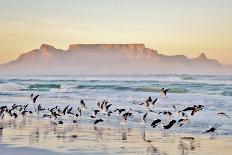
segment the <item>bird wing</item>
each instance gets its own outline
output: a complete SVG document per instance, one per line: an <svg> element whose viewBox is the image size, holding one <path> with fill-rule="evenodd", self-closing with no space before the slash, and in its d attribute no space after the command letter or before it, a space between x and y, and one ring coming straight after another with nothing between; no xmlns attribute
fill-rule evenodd
<svg viewBox="0 0 232 155"><path fill-rule="evenodd" d="M163 91L166 96L167 92L171 89L167 89Z"/></svg>
<svg viewBox="0 0 232 155"><path fill-rule="evenodd" d="M33 103L35 103L37 99L39 96L40 95L35 96L33 99Z"/></svg>
<svg viewBox="0 0 232 155"><path fill-rule="evenodd" d="M65 114L67 109L68 109L69 105L65 107L63 111L63 114Z"/></svg>

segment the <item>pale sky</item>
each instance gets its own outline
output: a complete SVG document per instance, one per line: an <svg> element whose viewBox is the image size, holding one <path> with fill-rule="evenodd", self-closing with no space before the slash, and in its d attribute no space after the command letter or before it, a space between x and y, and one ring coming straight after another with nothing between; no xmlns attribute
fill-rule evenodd
<svg viewBox="0 0 232 155"><path fill-rule="evenodd" d="M224 64L232 64L232 0L0 0L0 64L4 63L16 58L22 53L38 48L43 43L51 44L58 48L67 49L69 44L82 43L144 43L147 47L155 49L164 54L172 55L183 54L189 57L195 57L202 52L206 53L211 58L217 59Z"/></svg>

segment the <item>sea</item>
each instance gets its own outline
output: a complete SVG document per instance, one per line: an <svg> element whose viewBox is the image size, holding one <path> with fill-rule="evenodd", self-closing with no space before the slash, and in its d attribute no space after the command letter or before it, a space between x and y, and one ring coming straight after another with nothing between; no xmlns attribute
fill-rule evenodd
<svg viewBox="0 0 232 155"><path fill-rule="evenodd" d="M92 148L99 147L99 150L91 152L82 150L78 153L101 154L105 151L113 151L107 153L120 154L136 154L135 149L129 149L129 144L124 142L141 132L141 138L145 131L151 133L160 133L161 137L165 135L184 135L188 134L194 137L209 136L210 138L215 137L231 139L232 135L232 76L198 75L39 75L21 76L0 76L0 106L18 104L29 104L29 108L33 109L34 105L31 100L30 94L39 95L36 104L46 108L51 108L57 106L63 108L68 105L72 106L75 113L80 105L80 100L84 100L88 109L78 121L78 126L85 126L93 133L100 133L101 137L93 140ZM100 131L94 129L93 120L89 117L92 110L97 108L97 103L106 100L112 105L109 109L113 111L118 108L124 108L132 111L133 117L128 119L127 125L123 124L121 116L114 114L110 117L103 115L98 116L103 119L104 123L100 125L106 132L111 129L117 134L119 128L126 132L117 138L122 141L120 149L111 149L107 144L98 142L105 140ZM173 119L178 121L181 117L179 111L194 105L204 105L203 110L198 112L193 116L188 113L190 120L187 124L181 127L177 124L169 130L165 132L161 127L153 128L150 125L154 119L161 119L165 124ZM10 129L15 133L21 141L13 138L11 134L4 136L4 131L0 143L5 144L9 144L20 145L25 137L25 135L29 136L31 134L19 134L22 131L18 129L13 130L11 126ZM66 139L62 139L63 148L58 145L52 149L39 140L33 147L40 146L44 149L58 150L75 152L74 147L70 149L65 141ZM147 108L140 104L150 96L153 99L159 98L153 107ZM83 136L84 127L80 129L82 141L88 143L92 138L85 138L85 133ZM217 129L216 133L210 134L202 134L211 127L215 127ZM160 95L160 88L170 89L166 97ZM157 113L165 111L169 111L173 113L172 117L167 116ZM231 151L232 145L232 141L227 141L225 148ZM141 118L146 113L148 113L146 123L142 125ZM63 122L68 124L72 122L73 118L62 118ZM226 113L229 117L217 115L221 112ZM23 146L32 146L31 142L27 141ZM44 120L38 116L32 116L39 121ZM31 124L24 129L31 131ZM142 155L144 150L142 149L137 152ZM180 151L179 141L176 149ZM162 149L156 148L161 155ZM145 154L151 154L146 148ZM52 132L51 137L57 135ZM36 129L40 129L37 123ZM78 139L78 135L73 137ZM174 110L173 106L177 107ZM90 146L86 145L87 149ZM202 152L194 153L201 154Z"/></svg>

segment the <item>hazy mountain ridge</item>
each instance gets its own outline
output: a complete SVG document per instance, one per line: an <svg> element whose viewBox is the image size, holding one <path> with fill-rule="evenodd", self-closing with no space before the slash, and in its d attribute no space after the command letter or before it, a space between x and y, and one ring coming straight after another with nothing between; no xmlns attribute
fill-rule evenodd
<svg viewBox="0 0 232 155"><path fill-rule="evenodd" d="M203 53L196 58L191 59L183 55L168 56L166 55L160 54L155 50L145 47L144 44L71 44L67 50L57 49L50 45L42 44L40 48L21 55L15 60L0 66L0 70L2 74L73 74L171 74L232 74L232 67L230 67L221 65L217 60L210 59Z"/></svg>

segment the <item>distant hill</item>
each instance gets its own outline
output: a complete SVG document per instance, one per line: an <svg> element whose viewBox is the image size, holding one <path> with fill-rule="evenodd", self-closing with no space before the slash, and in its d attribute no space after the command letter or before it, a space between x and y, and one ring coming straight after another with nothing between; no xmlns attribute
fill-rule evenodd
<svg viewBox="0 0 232 155"><path fill-rule="evenodd" d="M40 48L21 55L15 60L0 66L0 74L232 74L232 66L224 66L216 60L209 59L204 53L201 54L196 58L191 59L183 55L179 55L169 56L160 54L155 50L145 47L144 44L78 44L70 45L67 50L57 49L54 47L43 43Z"/></svg>

